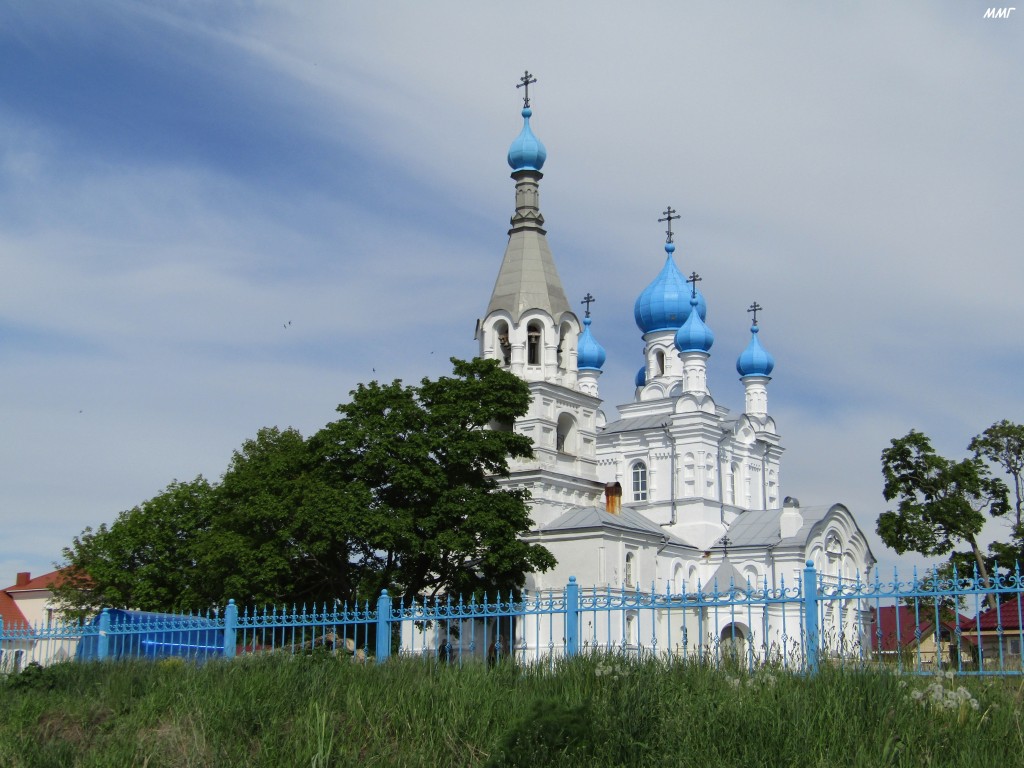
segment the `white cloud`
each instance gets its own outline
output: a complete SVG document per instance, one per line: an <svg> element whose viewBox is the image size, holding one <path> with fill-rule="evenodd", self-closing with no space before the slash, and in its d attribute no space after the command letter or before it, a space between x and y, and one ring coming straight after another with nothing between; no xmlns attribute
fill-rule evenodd
<svg viewBox="0 0 1024 768"><path fill-rule="evenodd" d="M1 122L0 230L0 411L6 439L0 446L0 509L12 525L0 548L0 573L47 568L73 534L147 498L173 479L220 475L233 449L267 423L317 429L357 381L440 374L449 355L471 356L473 323L485 307L501 257L513 196L503 152L519 130L517 79L526 67L536 74L534 128L550 152L541 194L549 236L570 299L591 290L596 296L594 332L610 353L601 385L609 405L630 399L641 344L632 319L632 302L664 261L659 213L670 203L684 215L677 227L681 269L700 271L716 338L709 383L718 401L738 409L743 397L732 364L749 339L746 308L754 298L765 306L762 339L778 361L770 397L788 451L782 490L810 502L847 501L867 532L882 507L878 455L889 439L915 427L933 435L939 450L956 456L972 435L1001 417L1021 421L1019 342L1024 151L1011 132L1022 120L1020 24L984 22L974 4L874 6L611 4L351 4L267 4L252 12L126 3L81 25L66 8L53 24L24 11L7 42L39 55L69 34L88 47L115 23L119 41L144 41L131 72L108 66L103 98L118 99L120 78L166 77L172 62L188 60L188 80L153 82L173 116L177 99L214 110L187 121L190 142L118 147L71 121L47 120L47 93L65 93L71 72L39 67L36 102L25 97ZM231 88L220 103L186 100L202 72Z"/></svg>

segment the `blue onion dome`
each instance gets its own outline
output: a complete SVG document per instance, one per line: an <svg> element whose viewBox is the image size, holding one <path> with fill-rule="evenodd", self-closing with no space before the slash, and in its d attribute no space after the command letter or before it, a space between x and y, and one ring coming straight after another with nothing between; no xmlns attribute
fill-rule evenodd
<svg viewBox="0 0 1024 768"><path fill-rule="evenodd" d="M708 352L714 343L714 335L709 327L704 322L699 311L698 300L695 296L690 298L691 310L686 321L679 329L675 336L675 346L679 352Z"/></svg>
<svg viewBox="0 0 1024 768"><path fill-rule="evenodd" d="M667 255L665 264L658 276L644 290L637 299L634 306L634 316L637 325L643 333L662 330L674 330L680 328L686 321L690 313L691 287L675 264L673 256L676 244L669 242L664 245ZM706 316L706 302L701 292L697 290L697 308L702 320Z"/></svg>
<svg viewBox="0 0 1024 768"><path fill-rule="evenodd" d="M769 376L775 365L772 355L767 352L760 343L757 335L759 330L756 324L751 327L752 337L747 347L739 357L736 364L737 370L741 377L752 376Z"/></svg>
<svg viewBox="0 0 1024 768"><path fill-rule="evenodd" d="M646 382L646 365L643 365L638 371L635 377L635 386L639 388L645 386Z"/></svg>
<svg viewBox="0 0 1024 768"><path fill-rule="evenodd" d="M587 317L583 319L584 327L584 332L580 335L578 343L577 366L580 370L587 369L600 370L606 359L606 351L594 338L590 330L591 318Z"/></svg>
<svg viewBox="0 0 1024 768"><path fill-rule="evenodd" d="M510 146L507 157L508 164L515 171L529 170L540 171L546 159L546 148L532 132L529 120L532 115L532 108L524 107L521 113L524 119L524 125L519 135Z"/></svg>

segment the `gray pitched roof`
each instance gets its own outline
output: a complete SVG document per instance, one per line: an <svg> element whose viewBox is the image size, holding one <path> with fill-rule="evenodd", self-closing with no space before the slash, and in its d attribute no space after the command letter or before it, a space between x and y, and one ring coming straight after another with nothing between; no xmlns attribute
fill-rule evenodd
<svg viewBox="0 0 1024 768"><path fill-rule="evenodd" d="M608 529L634 532L666 538L673 543L686 546L686 543L640 513L630 508L622 508L620 514L614 515L595 507L576 507L564 513L548 525L541 526L539 530L546 532L595 529Z"/></svg>
<svg viewBox="0 0 1024 768"><path fill-rule="evenodd" d="M743 547L748 546L764 546L776 544L801 544L808 539L815 525L822 521L834 505L821 506L800 507L799 510L803 518L803 524L794 536L784 540L780 538L780 520L783 509L745 511L738 516L728 530L729 546Z"/></svg>
<svg viewBox="0 0 1024 768"><path fill-rule="evenodd" d="M511 314L513 321L517 323L525 311L536 308L546 311L557 323L561 315L571 310L568 302L543 231L536 229L512 230L487 310L488 315L497 310L505 310Z"/></svg>
<svg viewBox="0 0 1024 768"><path fill-rule="evenodd" d="M606 425L601 434L607 434L657 428L661 428L665 423L671 419L671 414L662 414L619 419Z"/></svg>

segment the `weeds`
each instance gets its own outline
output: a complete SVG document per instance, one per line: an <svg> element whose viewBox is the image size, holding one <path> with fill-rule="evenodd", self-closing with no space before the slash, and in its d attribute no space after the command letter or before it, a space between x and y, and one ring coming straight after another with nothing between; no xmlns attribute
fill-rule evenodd
<svg viewBox="0 0 1024 768"><path fill-rule="evenodd" d="M527 667L511 664L457 666L398 659L381 666L352 663L351 658L321 654L293 657L275 654L196 666L181 662L71 664L28 670L6 680L0 703L0 764L14 768L42 766L275 766L421 765L440 768L468 766L730 766L966 766L1019 764L1023 738L1019 702L1024 693L1018 681L948 678L922 680L889 673L824 668L813 678L790 672L779 665L717 668L690 662L639 661L615 653L588 655Z"/></svg>

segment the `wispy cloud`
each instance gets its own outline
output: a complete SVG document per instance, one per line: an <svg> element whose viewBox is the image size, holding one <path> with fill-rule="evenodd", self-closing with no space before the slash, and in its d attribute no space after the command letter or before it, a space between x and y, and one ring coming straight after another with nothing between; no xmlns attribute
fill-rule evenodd
<svg viewBox="0 0 1024 768"><path fill-rule="evenodd" d="M984 21L978 4L896 6L520 4L516 10L463 3L194 5L110 2L86 5L43 3L13 7L0 37L0 388L0 508L5 520L0 573L45 569L74 534L156 493L173 478L217 477L240 442L268 423L316 430L358 381L438 375L450 355L471 356L473 323L484 310L501 256L513 196L503 152L520 127L515 79L527 67L537 74L534 127L550 151L541 197L552 247L570 298L595 293L594 332L610 354L600 386L609 405L630 400L642 342L632 320L632 302L663 263L661 212L668 203L681 211L677 257L684 269L700 271L716 338L709 378L716 401L739 409L743 393L732 365L749 338L746 308L754 298L765 306L761 338L778 360L769 400L787 447L782 489L806 502L846 501L869 533L882 508L877 456L890 438L916 426L934 436L940 452L962 453L969 437L1000 417L1022 421L1019 341L1024 150L1012 131L1023 119L1021 20Z"/></svg>

